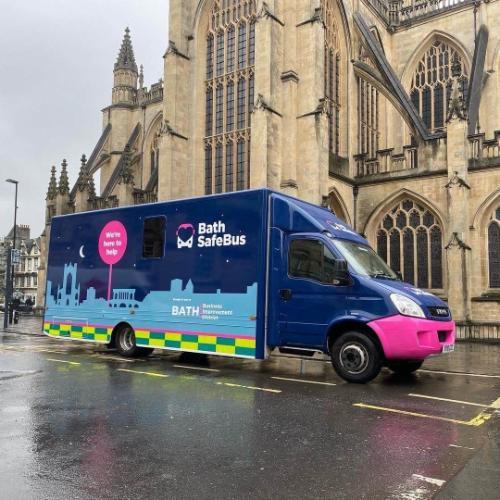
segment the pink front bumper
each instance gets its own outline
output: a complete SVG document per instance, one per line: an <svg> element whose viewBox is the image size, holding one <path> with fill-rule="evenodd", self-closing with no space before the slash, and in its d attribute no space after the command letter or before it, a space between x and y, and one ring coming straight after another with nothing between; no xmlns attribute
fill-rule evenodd
<svg viewBox="0 0 500 500"><path fill-rule="evenodd" d="M396 360L422 360L431 355L442 354L443 346L455 343L455 323L451 321L443 322L397 315L373 321L368 324L377 335L382 345L386 359Z"/></svg>

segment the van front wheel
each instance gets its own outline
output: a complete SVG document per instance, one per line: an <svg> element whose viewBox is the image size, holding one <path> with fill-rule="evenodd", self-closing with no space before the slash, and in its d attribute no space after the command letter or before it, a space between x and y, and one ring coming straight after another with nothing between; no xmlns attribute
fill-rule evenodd
<svg viewBox="0 0 500 500"><path fill-rule="evenodd" d="M338 375L346 381L354 383L366 383L374 379L380 372L382 365L382 356L376 344L367 335L360 332L353 331L344 333L334 341L331 350L331 357L333 366Z"/></svg>
<svg viewBox="0 0 500 500"><path fill-rule="evenodd" d="M153 349L149 348L139 347L136 345L135 334L133 328L127 325L120 328L116 335L116 348L119 354L125 357L133 358L134 357L146 357L153 353Z"/></svg>

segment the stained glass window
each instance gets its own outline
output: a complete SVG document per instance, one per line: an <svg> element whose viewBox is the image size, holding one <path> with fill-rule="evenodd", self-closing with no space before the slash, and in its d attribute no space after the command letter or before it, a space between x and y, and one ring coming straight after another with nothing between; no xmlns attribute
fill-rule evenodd
<svg viewBox="0 0 500 500"><path fill-rule="evenodd" d="M234 190L234 176L233 172L234 164L234 148L232 142L228 142L226 146L226 182L225 191L230 192Z"/></svg>
<svg viewBox="0 0 500 500"><path fill-rule="evenodd" d="M387 263L387 258L388 254L387 249L387 232L383 230L378 231L377 240L377 252Z"/></svg>
<svg viewBox="0 0 500 500"><path fill-rule="evenodd" d="M223 157L223 145L219 143L216 147L216 151L215 174L215 193L222 193L222 179Z"/></svg>
<svg viewBox="0 0 500 500"><path fill-rule="evenodd" d="M210 33L207 38L207 71L206 73L207 79L212 79L213 75L213 68L214 46L214 38L213 34Z"/></svg>
<svg viewBox="0 0 500 500"><path fill-rule="evenodd" d="M414 256L415 250L415 242L414 233L410 228L406 228L403 233L403 276L405 281L410 283L414 282L415 270L415 260Z"/></svg>
<svg viewBox="0 0 500 500"><path fill-rule="evenodd" d="M244 190L246 182L245 173L246 157L245 153L245 149L246 143L243 141L239 141L237 145L237 190Z"/></svg>
<svg viewBox="0 0 500 500"><path fill-rule="evenodd" d="M213 135L213 88L208 88L206 92L206 118L205 123L206 127L206 131L205 133L208 138Z"/></svg>
<svg viewBox="0 0 500 500"><path fill-rule="evenodd" d="M328 109L329 129L329 149L331 153L338 153L340 146L340 96L341 74L341 61L338 38L339 39L337 26L334 17L334 4L333 0L322 0L321 4L323 20L325 28L325 72L324 77L325 97Z"/></svg>
<svg viewBox="0 0 500 500"><path fill-rule="evenodd" d="M400 232L397 230L392 230L390 234L390 266L394 271L399 272L401 268L401 264L400 247L401 241Z"/></svg>
<svg viewBox="0 0 500 500"><path fill-rule="evenodd" d="M417 262L417 286L424 288L430 288L429 283L429 273L428 266L429 260L428 241L429 237L428 232L425 228L421 227L417 229L417 253L418 257Z"/></svg>
<svg viewBox="0 0 500 500"><path fill-rule="evenodd" d="M232 25L228 30L227 39L227 72L230 73L234 71L235 57L235 29Z"/></svg>
<svg viewBox="0 0 500 500"><path fill-rule="evenodd" d="M442 130L445 126L445 122L448 112L452 81L451 66L455 57L458 57L462 70L460 80L465 99L468 91L468 79L467 70L463 59L454 47L442 40L436 40L429 48L417 65L411 82L410 95L413 105L422 117L425 124L432 131Z"/></svg>
<svg viewBox="0 0 500 500"><path fill-rule="evenodd" d="M500 207L498 207L492 217L488 227L488 251L489 273L489 284L490 288L500 288Z"/></svg>
<svg viewBox="0 0 500 500"><path fill-rule="evenodd" d="M223 111L224 103L223 101L224 89L222 85L219 85L216 90L216 134L218 135L222 133L223 129Z"/></svg>
<svg viewBox="0 0 500 500"><path fill-rule="evenodd" d="M443 289L443 242L442 229L435 214L429 210L409 199L404 199L388 211L381 220L377 234L377 250L380 256L390 265L393 270L402 272L405 281L425 289Z"/></svg>
<svg viewBox="0 0 500 500"><path fill-rule="evenodd" d="M245 79L241 79L238 83L238 100L237 113L238 117L237 122L238 129L241 129L245 127L246 109L246 83L247 83Z"/></svg>
<svg viewBox="0 0 500 500"><path fill-rule="evenodd" d="M431 288L436 289L443 288L442 272L441 272L443 264L442 257L442 234L440 226L433 226L430 233L430 241L431 249L430 247L431 265L431 280L432 278Z"/></svg>
<svg viewBox="0 0 500 500"><path fill-rule="evenodd" d="M251 114L254 102L255 40L256 0L214 0L207 34L206 79L205 144L205 189L206 193L240 190L248 188L250 155L251 125Z"/></svg>
<svg viewBox="0 0 500 500"><path fill-rule="evenodd" d="M229 132L233 131L234 127L234 83L230 82L227 87L226 100L226 130Z"/></svg>
<svg viewBox="0 0 500 500"><path fill-rule="evenodd" d="M212 194L212 148L210 145L206 145L205 152L205 194Z"/></svg>

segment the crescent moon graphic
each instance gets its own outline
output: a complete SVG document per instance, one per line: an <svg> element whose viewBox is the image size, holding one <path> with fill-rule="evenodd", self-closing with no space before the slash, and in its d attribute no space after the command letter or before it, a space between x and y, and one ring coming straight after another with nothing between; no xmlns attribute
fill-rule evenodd
<svg viewBox="0 0 500 500"><path fill-rule="evenodd" d="M84 245L82 245L79 250L79 254L82 259L86 258L85 257L84 250Z"/></svg>

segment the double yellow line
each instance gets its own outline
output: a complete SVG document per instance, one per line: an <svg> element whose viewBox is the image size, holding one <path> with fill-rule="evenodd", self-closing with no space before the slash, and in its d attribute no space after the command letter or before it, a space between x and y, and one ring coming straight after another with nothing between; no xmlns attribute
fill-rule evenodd
<svg viewBox="0 0 500 500"><path fill-rule="evenodd" d="M490 405L482 405L475 403L471 403L443 398L411 394L409 396L418 397L422 397L428 399L442 400L442 401L467 405L478 406L484 407L480 414L467 421L438 416L431 415L384 407L362 403L357 403L353 405L355 407L404 415L419 418L423 418L447 422L467 426L478 427L487 422L498 409L500 409L500 398L498 399Z"/></svg>

